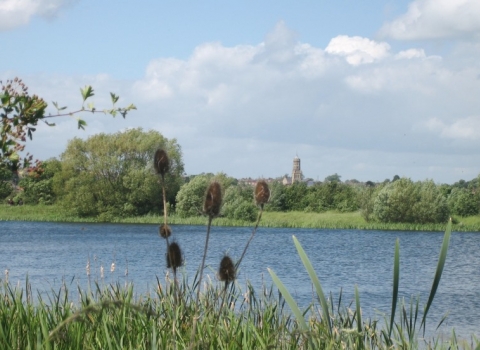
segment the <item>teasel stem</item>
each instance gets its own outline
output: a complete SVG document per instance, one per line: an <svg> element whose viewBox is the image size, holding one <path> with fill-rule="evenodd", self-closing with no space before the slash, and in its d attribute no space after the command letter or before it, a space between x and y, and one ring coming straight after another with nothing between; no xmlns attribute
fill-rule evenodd
<svg viewBox="0 0 480 350"><path fill-rule="evenodd" d="M203 213L208 216L208 221L206 238L205 243L204 252L199 272L200 275L199 278L196 300L195 313L192 330L191 339L189 349L193 348L196 331L197 322L199 315L198 315L200 296L200 291L202 286L203 272L205 264L206 257L208 249L209 237L211 228L212 220L220 214L220 210L222 203L222 190L220 185L217 181L213 181L209 186L206 192L204 202L203 209Z"/></svg>
<svg viewBox="0 0 480 350"><path fill-rule="evenodd" d="M213 217L209 216L205 244L203 256L202 261L200 267L200 273L198 286L196 300L197 305L198 305L199 301L201 286L206 257L208 249L209 238L211 227L211 222L212 224Z"/></svg>
<svg viewBox="0 0 480 350"><path fill-rule="evenodd" d="M236 264L235 266L235 270L237 270L239 266L245 255L250 243L253 239L255 235L257 229L262 216L263 210L263 205L262 203L257 219L256 224L246 245L240 258Z"/></svg>
<svg viewBox="0 0 480 350"><path fill-rule="evenodd" d="M250 243L252 240L255 234L262 216L264 206L268 201L270 197L270 190L266 181L264 180L259 180L256 185L254 191L254 198L256 203L260 208L256 224L242 254L235 267L235 270L237 270L242 260L245 255Z"/></svg>

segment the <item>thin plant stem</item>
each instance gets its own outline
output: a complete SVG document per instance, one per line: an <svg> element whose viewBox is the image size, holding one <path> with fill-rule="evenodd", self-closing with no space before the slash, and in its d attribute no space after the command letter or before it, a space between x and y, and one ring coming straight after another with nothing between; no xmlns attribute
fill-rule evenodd
<svg viewBox="0 0 480 350"><path fill-rule="evenodd" d="M251 241L252 241L260 222L262 216L263 210L263 203L260 208L260 209L256 224L248 241L240 258L236 264L235 269L239 269L238 268L245 255Z"/></svg>
<svg viewBox="0 0 480 350"><path fill-rule="evenodd" d="M197 292L196 299L195 313L194 317L191 337L190 346L189 348L192 349L196 331L197 323L199 317L198 313L199 307L200 292L203 275L203 271L205 263L208 246L210 232L212 220L213 220L213 216L210 215L209 217L207 229L207 233L205 243L204 252L202 260L199 271L200 274L199 279Z"/></svg>

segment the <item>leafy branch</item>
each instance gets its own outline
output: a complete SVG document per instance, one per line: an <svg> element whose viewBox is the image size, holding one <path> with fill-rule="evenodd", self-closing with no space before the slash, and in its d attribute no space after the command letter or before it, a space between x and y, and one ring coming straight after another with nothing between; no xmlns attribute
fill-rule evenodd
<svg viewBox="0 0 480 350"><path fill-rule="evenodd" d="M120 97L114 93L110 93L112 103L112 107L108 109L98 109L88 100L94 96L94 90L90 85L80 89L82 100L81 108L73 111L69 111L67 106L60 107L57 102L52 102L57 112L56 114L50 114L46 115L46 111L48 104L41 98L36 95L31 96L28 92L28 88L21 79L15 78L4 83L0 81L1 90L0 93L0 166L5 166L16 173L20 167L29 168L32 161L32 157L28 152L22 161L18 153L24 151L27 137L31 140L36 129L38 122L41 121L50 126L55 126L55 124L45 119L67 116L75 118L77 122L78 129L85 129L87 123L82 119L75 115L86 112L107 114L116 117L119 113L124 119L129 112L137 108L132 104L126 107L117 107L116 104Z"/></svg>

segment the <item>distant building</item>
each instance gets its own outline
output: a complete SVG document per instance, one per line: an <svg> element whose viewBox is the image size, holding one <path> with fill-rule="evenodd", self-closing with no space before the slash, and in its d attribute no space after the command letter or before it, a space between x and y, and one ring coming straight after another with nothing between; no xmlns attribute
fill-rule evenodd
<svg viewBox="0 0 480 350"><path fill-rule="evenodd" d="M292 185L295 182L301 182L303 177L303 175L301 171L300 160L301 159L297 156L295 156L295 157L293 160L293 165L291 181Z"/></svg>

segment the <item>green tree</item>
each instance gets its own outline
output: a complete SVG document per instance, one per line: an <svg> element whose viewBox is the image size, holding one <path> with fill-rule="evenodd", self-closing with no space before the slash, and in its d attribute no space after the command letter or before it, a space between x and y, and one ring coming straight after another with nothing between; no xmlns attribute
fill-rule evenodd
<svg viewBox="0 0 480 350"><path fill-rule="evenodd" d="M224 204L225 202L225 196L230 187L237 183L236 179L230 177L224 173L219 173L215 175L210 173L208 174L202 174L190 177L190 181L182 186L178 192L176 198L176 214L182 217L188 217L197 216L202 214L203 203L206 190L210 183L213 179L220 183L223 192Z"/></svg>
<svg viewBox="0 0 480 350"><path fill-rule="evenodd" d="M413 205L414 218L414 222L421 223L440 223L447 222L449 215L449 210L446 199L439 188L432 180L429 180L417 183L418 191L418 201Z"/></svg>
<svg viewBox="0 0 480 350"><path fill-rule="evenodd" d="M382 222L414 222L414 217L413 206L418 200L418 193L415 184L410 179L402 178L394 182L387 184L378 194L374 202L374 214L377 219Z"/></svg>
<svg viewBox="0 0 480 350"><path fill-rule="evenodd" d="M385 185L378 193L375 198L373 211L375 218L382 222L428 223L438 223L445 222L448 218L449 212L446 200L439 186L437 186L430 180L415 183L411 180L406 178L402 178L398 180Z"/></svg>
<svg viewBox="0 0 480 350"><path fill-rule="evenodd" d="M269 184L270 190L270 198L269 202L265 206L265 211L287 211L285 194L286 190L286 186L280 181L275 181Z"/></svg>
<svg viewBox="0 0 480 350"><path fill-rule="evenodd" d="M341 182L341 176L336 173L335 174L327 176L324 181L327 182Z"/></svg>
<svg viewBox="0 0 480 350"><path fill-rule="evenodd" d="M161 188L158 183L158 179L153 170L153 158L155 151L159 148L166 149L171 162L169 175L166 176L167 200L172 206L175 202L176 195L181 185L184 168L180 146L175 139L169 140L156 131L152 130L145 132L140 128L112 134L97 134L84 141L76 137L69 142L66 150L61 156L62 171L54 175L54 189L63 202L79 216L90 216L101 215L106 219L116 216L139 215L160 211L163 206Z"/></svg>
<svg viewBox="0 0 480 350"><path fill-rule="evenodd" d="M5 167L0 167L0 200L4 200L5 199L11 195L14 189L14 187L12 181L12 175L10 170Z"/></svg>
<svg viewBox="0 0 480 350"><path fill-rule="evenodd" d="M464 188L454 187L451 192L448 198L448 204L452 214L458 215L464 217L468 216L477 215L479 211L480 204L478 198L472 190Z"/></svg>
<svg viewBox="0 0 480 350"><path fill-rule="evenodd" d="M182 217L189 217L201 215L205 193L210 182L214 175L203 175L198 175L190 179L190 181L182 186L178 192L176 198L176 214Z"/></svg>
<svg viewBox="0 0 480 350"><path fill-rule="evenodd" d="M59 160L55 159L49 159L49 160L42 162L35 172L29 168L30 171L26 171L26 175L23 175L19 183L19 187L23 190L17 193L17 202L20 198L26 204L54 204L56 197L53 188L53 178L56 173L61 171L61 164Z"/></svg>
<svg viewBox="0 0 480 350"><path fill-rule="evenodd" d="M304 182L296 182L291 185L286 187L285 192L285 204L286 210L291 211L303 211L306 207L306 203L304 199L308 193L307 186Z"/></svg>
<svg viewBox="0 0 480 350"><path fill-rule="evenodd" d="M256 219L258 210L253 202L253 187L248 185L232 185L226 189L224 197L224 202L222 210L222 215L228 218L232 219L248 221L253 221Z"/></svg>

